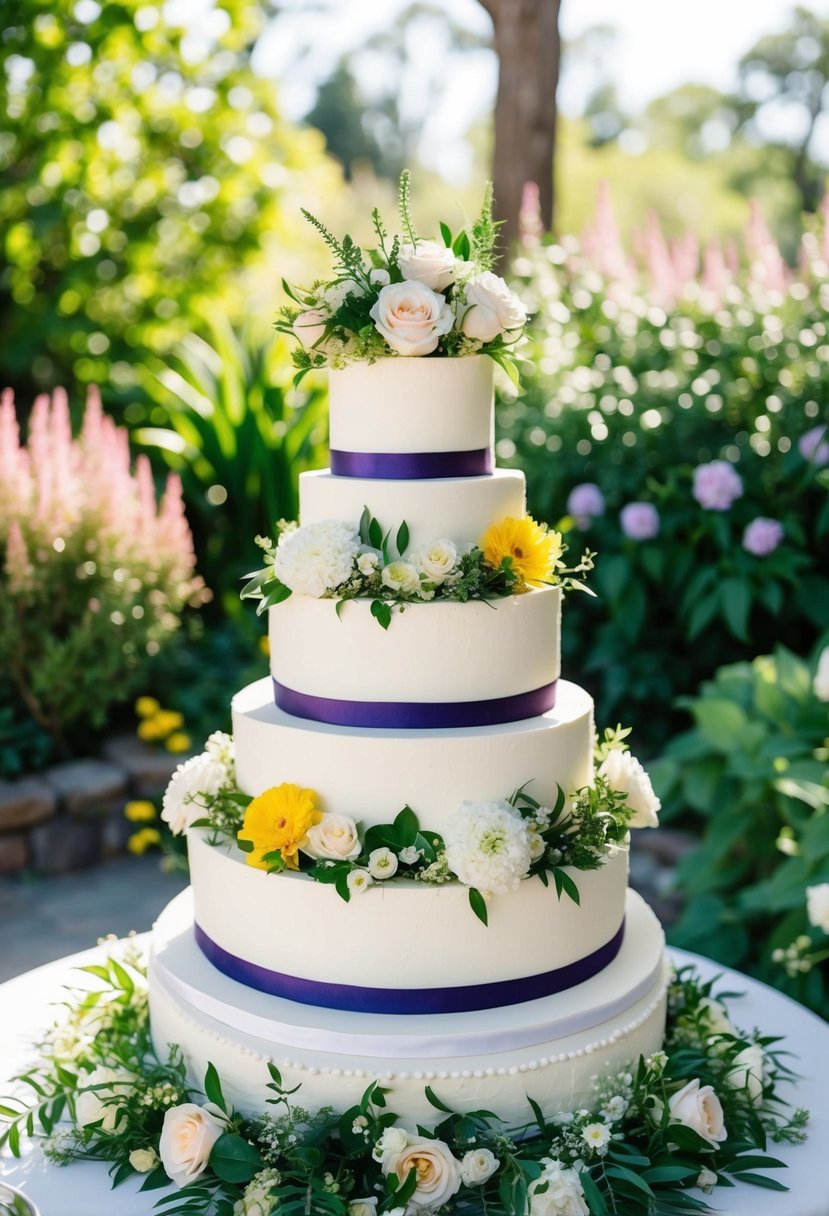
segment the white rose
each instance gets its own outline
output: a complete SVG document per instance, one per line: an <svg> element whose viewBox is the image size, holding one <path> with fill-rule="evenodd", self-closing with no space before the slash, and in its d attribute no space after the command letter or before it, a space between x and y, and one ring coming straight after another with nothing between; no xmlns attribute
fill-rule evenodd
<svg viewBox="0 0 829 1216"><path fill-rule="evenodd" d="M405 1149L409 1142L409 1135L403 1128L391 1127L385 1129L379 1140L375 1144L372 1154L374 1160L383 1163L392 1157L396 1157Z"/></svg>
<svg viewBox="0 0 829 1216"><path fill-rule="evenodd" d="M420 578L418 570L413 564L401 560L392 562L385 566L382 571L381 577L383 584L392 590L401 592L405 594L413 594L418 592L420 588Z"/></svg>
<svg viewBox="0 0 829 1216"><path fill-rule="evenodd" d="M345 300L348 295L356 295L361 296L365 294L363 287L356 281L352 279L344 279L327 287L323 294L324 301L331 313L336 312Z"/></svg>
<svg viewBox="0 0 829 1216"><path fill-rule="evenodd" d="M129 1155L129 1163L136 1172L141 1173L146 1173L155 1168L159 1160L158 1156L154 1149L148 1148L133 1150Z"/></svg>
<svg viewBox="0 0 829 1216"><path fill-rule="evenodd" d="M391 878L396 874L398 867L398 860L395 854L388 848L382 847L372 851L369 856L368 863L368 870L373 879L380 881Z"/></svg>
<svg viewBox="0 0 829 1216"><path fill-rule="evenodd" d="M338 813L324 813L320 822L308 828L306 836L306 843L302 845L303 852L312 857L319 859L350 860L359 855L361 847L355 821L349 816Z"/></svg>
<svg viewBox="0 0 829 1216"><path fill-rule="evenodd" d="M822 650L819 657L812 687L815 696L823 702L829 702L829 645Z"/></svg>
<svg viewBox="0 0 829 1216"><path fill-rule="evenodd" d="M461 1184L461 1167L446 1144L440 1140L420 1139L409 1139L407 1145L399 1153L388 1156L381 1165L385 1176L394 1173L401 1184L413 1168L416 1172L417 1184L408 1206L413 1209L438 1209L456 1194Z"/></svg>
<svg viewBox="0 0 829 1216"><path fill-rule="evenodd" d="M383 268L373 268L369 274L369 280L372 285L383 287L390 283L390 275L387 269Z"/></svg>
<svg viewBox="0 0 829 1216"><path fill-rule="evenodd" d="M363 549L357 557L357 567L360 573L365 577L371 577L379 567L382 560L382 556L378 551L371 549Z"/></svg>
<svg viewBox="0 0 829 1216"><path fill-rule="evenodd" d="M673 1121L678 1122L690 1128L711 1144L716 1145L726 1140L727 1132L724 1125L723 1112L720 1102L711 1086L700 1086L699 1079L693 1079L669 1099L669 1108Z"/></svg>
<svg viewBox="0 0 829 1216"><path fill-rule="evenodd" d="M457 546L449 539L439 539L431 542L416 554L413 560L417 567L431 583L440 584L452 573L457 563L458 557Z"/></svg>
<svg viewBox="0 0 829 1216"><path fill-rule="evenodd" d="M453 251L440 242L429 240L419 240L415 246L405 242L401 247L398 258L398 264L404 279L410 281L418 281L435 291L442 291L455 281L456 267L456 259Z"/></svg>
<svg viewBox="0 0 829 1216"><path fill-rule="evenodd" d="M540 1177L531 1184L528 1191L530 1201L529 1216L589 1216L589 1210L584 1199L583 1188L577 1171L572 1168L567 1168L559 1161L548 1160L543 1163L545 1167ZM543 1190L538 1189L545 1186Z"/></svg>
<svg viewBox="0 0 829 1216"><path fill-rule="evenodd" d="M639 761L629 752L615 747L609 753L598 769L598 774L606 778L611 788L618 792L627 794L627 806L633 813L628 826L636 828L658 826L658 813L661 808L661 802L655 794L649 777Z"/></svg>
<svg viewBox="0 0 829 1216"><path fill-rule="evenodd" d="M469 1187L481 1185L489 1179L498 1169L500 1162L490 1150L485 1148L479 1148L467 1152L462 1159L460 1165L462 1182Z"/></svg>
<svg viewBox="0 0 829 1216"><path fill-rule="evenodd" d="M313 348L323 337L329 314L321 309L309 309L298 316L294 321L292 327L294 333L306 350Z"/></svg>
<svg viewBox="0 0 829 1216"><path fill-rule="evenodd" d="M376 1216L376 1212L378 1201L378 1197L369 1197L352 1200L349 1204L348 1209L348 1216Z"/></svg>
<svg viewBox="0 0 829 1216"><path fill-rule="evenodd" d="M421 356L431 353L438 345L440 337L449 332L454 322L453 312L443 297L417 281L387 285L383 287L370 311L376 329L394 351L403 356Z"/></svg>
<svg viewBox="0 0 829 1216"><path fill-rule="evenodd" d="M698 1007L701 1015L701 1022L708 1033L712 1035L724 1034L735 1035L735 1030L722 1003L712 998L706 998L700 1000Z"/></svg>
<svg viewBox="0 0 829 1216"><path fill-rule="evenodd" d="M822 883L806 888L807 912L809 922L815 927L821 929L824 933L829 934L829 883Z"/></svg>
<svg viewBox="0 0 829 1216"><path fill-rule="evenodd" d="M75 1102L75 1115L77 1124L82 1128L98 1122L103 1133L117 1135L124 1129L125 1119L122 1105L136 1078L127 1070L98 1065L90 1074L79 1078L83 1087Z"/></svg>
<svg viewBox="0 0 829 1216"><path fill-rule="evenodd" d="M488 271L471 277L464 286L464 302L459 305L459 320L462 331L467 337L484 342L491 341L502 333L519 329L526 323L527 317L526 309L520 299L499 276Z"/></svg>
<svg viewBox="0 0 829 1216"><path fill-rule="evenodd" d="M752 1044L739 1052L734 1058L726 1078L727 1082L732 1088L746 1092L753 1106L762 1103L765 1072L765 1055L759 1044Z"/></svg>
<svg viewBox="0 0 829 1216"><path fill-rule="evenodd" d="M184 1103L167 1110L164 1117L159 1146L159 1153L162 1164L168 1176L177 1186L182 1187L201 1175L205 1170L213 1146L226 1129L226 1121L222 1113L212 1104L201 1107L193 1103Z"/></svg>

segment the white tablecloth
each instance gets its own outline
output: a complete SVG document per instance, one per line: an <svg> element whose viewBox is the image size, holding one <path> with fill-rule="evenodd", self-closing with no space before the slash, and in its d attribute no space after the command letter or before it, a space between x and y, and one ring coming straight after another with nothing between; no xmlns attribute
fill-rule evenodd
<svg viewBox="0 0 829 1216"><path fill-rule="evenodd" d="M693 961L703 976L722 975L722 988L745 994L731 1002L735 1023L747 1030L757 1025L764 1033L786 1036L786 1046L796 1053L802 1078L789 1095L794 1104L811 1109L809 1138L805 1146L769 1145L770 1152L790 1164L788 1171L773 1171L790 1189L788 1193L777 1193L742 1184L732 1189L718 1188L709 1201L724 1216L829 1216L829 1025L778 992L700 957L677 951L672 952L677 965ZM139 1181L129 1180L112 1193L106 1167L99 1163L77 1163L61 1168L48 1164L35 1146L21 1161L0 1154L0 1175L30 1196L39 1206L43 1216L149 1216L164 1191L139 1194ZM101 960L101 947L41 967L0 985L0 1094L7 1088L1 1082L20 1070L29 1056L31 1039L52 1021L51 1006L60 1001L63 986L73 983L72 968Z"/></svg>

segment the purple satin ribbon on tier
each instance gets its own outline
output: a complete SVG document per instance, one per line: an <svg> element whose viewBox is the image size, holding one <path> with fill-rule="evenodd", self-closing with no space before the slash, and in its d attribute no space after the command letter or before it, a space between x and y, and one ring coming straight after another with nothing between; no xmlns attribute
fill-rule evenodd
<svg viewBox="0 0 829 1216"><path fill-rule="evenodd" d="M332 449L330 453L330 468L332 473L342 477L397 480L409 480L483 476L492 473L494 466L492 449L488 447L483 449L447 452L390 453L376 452L358 452Z"/></svg>
<svg viewBox="0 0 829 1216"><path fill-rule="evenodd" d="M274 679L275 701L278 707L291 715L319 722L346 727L402 729L458 728L497 725L539 716L555 706L557 681L523 693L485 700L461 702L413 702L340 700L303 693L287 687Z"/></svg>
<svg viewBox="0 0 829 1216"><path fill-rule="evenodd" d="M352 1012L411 1015L416 1014L460 1013L513 1005L542 998L567 990L592 978L612 962L621 948L625 929L624 920L610 941L580 960L544 973L523 978L451 988L387 989L317 981L286 975L244 960L226 951L211 939L198 924L194 926L196 941L207 959L223 974L250 988L303 1004Z"/></svg>

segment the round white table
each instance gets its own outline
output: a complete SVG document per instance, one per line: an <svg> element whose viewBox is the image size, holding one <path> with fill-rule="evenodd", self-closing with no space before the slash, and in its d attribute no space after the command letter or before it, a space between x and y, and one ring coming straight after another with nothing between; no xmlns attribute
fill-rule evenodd
<svg viewBox="0 0 829 1216"><path fill-rule="evenodd" d="M673 950L675 964L694 963L704 978L720 974L722 989L744 994L730 1002L735 1023L747 1030L757 1025L764 1033L785 1036L787 1048L796 1053L801 1080L785 1094L796 1106L806 1106L811 1112L808 1141L803 1145L769 1145L770 1153L788 1162L790 1169L773 1173L790 1188L785 1194L740 1184L731 1189L718 1187L708 1202L723 1216L829 1216L829 1025L772 988L695 955ZM155 1202L169 1192L162 1190L139 1194L140 1179L132 1178L111 1192L107 1168L100 1163L82 1162L59 1168L44 1160L36 1145L28 1146L22 1160L0 1153L0 1177L18 1187L39 1206L42 1216L151 1216ZM28 972L0 986L0 1094L8 1090L4 1081L22 1069L31 1057L31 1041L52 1022L52 1007L61 1000L62 988L74 985L73 968L100 961L107 947L97 947Z"/></svg>

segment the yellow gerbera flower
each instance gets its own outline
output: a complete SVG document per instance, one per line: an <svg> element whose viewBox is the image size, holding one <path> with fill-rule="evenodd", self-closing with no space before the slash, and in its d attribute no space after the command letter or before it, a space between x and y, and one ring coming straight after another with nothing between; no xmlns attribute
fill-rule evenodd
<svg viewBox="0 0 829 1216"><path fill-rule="evenodd" d="M150 717L157 713L160 708L160 704L155 698L148 696L141 696L136 701L134 707L138 716L144 718Z"/></svg>
<svg viewBox="0 0 829 1216"><path fill-rule="evenodd" d="M528 515L522 518L507 517L490 527L484 535L480 543L486 563L497 570L506 556L512 559L512 568L523 584L538 585L548 582L561 563L563 544L561 535L548 529Z"/></svg>
<svg viewBox="0 0 829 1216"><path fill-rule="evenodd" d="M322 812L316 807L316 792L288 783L266 790L247 806L242 828L238 833L238 840L253 843L253 850L245 855L247 864L267 870L269 863L264 860L266 854L279 850L287 868L298 869L297 851L305 841L308 829L322 820Z"/></svg>
<svg viewBox="0 0 829 1216"><path fill-rule="evenodd" d="M174 754L179 754L188 750L191 746L192 741L190 735L180 731L172 734L165 740L165 746L168 751Z"/></svg>
<svg viewBox="0 0 829 1216"><path fill-rule="evenodd" d="M150 822L156 818L156 807L150 800L134 800L126 803L124 809L124 813L127 819L133 822Z"/></svg>

